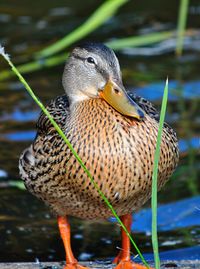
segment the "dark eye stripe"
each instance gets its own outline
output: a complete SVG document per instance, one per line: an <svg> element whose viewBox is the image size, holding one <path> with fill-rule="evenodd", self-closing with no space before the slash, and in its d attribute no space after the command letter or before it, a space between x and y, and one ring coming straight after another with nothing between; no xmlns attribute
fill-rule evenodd
<svg viewBox="0 0 200 269"><path fill-rule="evenodd" d="M99 66L95 64L94 67L97 71L97 72L101 74L103 78L107 80L109 77L108 73L103 69L99 67ZM75 59L78 59L84 61L88 59L84 57L82 57L76 54L72 54Z"/></svg>
<svg viewBox="0 0 200 269"><path fill-rule="evenodd" d="M84 61L85 59L85 58L80 56L76 54L72 54L72 56L76 59L78 59Z"/></svg>

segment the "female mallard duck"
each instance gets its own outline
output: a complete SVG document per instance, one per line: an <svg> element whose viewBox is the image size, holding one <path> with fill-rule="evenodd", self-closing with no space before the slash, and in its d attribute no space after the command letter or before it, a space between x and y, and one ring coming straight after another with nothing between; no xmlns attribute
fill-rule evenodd
<svg viewBox="0 0 200 269"><path fill-rule="evenodd" d="M158 126L158 120L159 116L156 110L150 102L140 97L136 96L131 92L127 94L123 86L119 64L114 52L103 44L93 43L88 43L77 47L72 52L65 66L63 77L63 84L66 94L51 101L47 108L64 132L90 172L101 190L109 200L126 227L130 231L131 219L131 213L143 205L151 196L152 173ZM111 212L68 147L58 134L45 115L41 114L37 124L38 133L32 145L21 154L19 167L21 176L28 190L49 205L58 217L58 224L66 252L66 269L82 268L73 255L70 243L70 227L66 216L70 215L87 219L105 219L111 216ZM159 189L163 186L174 170L178 161L178 150L176 133L165 123L162 136L161 150L158 174L158 183ZM116 268L145 268L130 261L130 241L122 230L122 250L114 261L118 264Z"/></svg>

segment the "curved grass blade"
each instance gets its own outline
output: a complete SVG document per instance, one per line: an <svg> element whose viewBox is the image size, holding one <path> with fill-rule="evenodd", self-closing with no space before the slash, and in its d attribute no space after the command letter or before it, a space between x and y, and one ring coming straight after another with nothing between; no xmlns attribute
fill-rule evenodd
<svg viewBox="0 0 200 269"><path fill-rule="evenodd" d="M56 53L66 48L75 42L76 42L90 33L99 27L115 13L121 5L125 4L128 0L110 0L106 1L97 9L95 11L84 23L72 32L63 38L39 52L38 52L36 56L39 57L47 57Z"/></svg>
<svg viewBox="0 0 200 269"><path fill-rule="evenodd" d="M148 45L158 42L160 42L169 38L173 37L174 33L174 31L165 31L163 32L154 33L138 36L136 36L118 39L111 41L106 42L106 45L110 47L115 50L118 50L123 49L126 47L134 47Z"/></svg>
<svg viewBox="0 0 200 269"><path fill-rule="evenodd" d="M177 32L177 37L176 50L176 54L177 56L181 56L182 55L183 47L184 37L186 24L188 11L189 1L190 0L180 0L179 11L178 19Z"/></svg>
<svg viewBox="0 0 200 269"><path fill-rule="evenodd" d="M117 214L115 210L110 203L106 197L100 189L98 185L94 180L90 172L84 164L81 159L77 153L74 149L72 145L58 125L54 120L51 115L45 107L39 100L34 93L26 81L23 77L18 71L9 58L9 56L5 53L3 48L0 45L0 53L8 63L14 72L25 87L27 91L28 91L32 98L38 105L41 108L44 113L48 118L58 133L68 146L75 157L85 172L88 176L90 180L93 184L100 195L107 205L111 211L113 215L117 220L121 227L123 228L130 240L140 257L142 261L147 268L149 268L149 266L136 244L132 238L126 227L124 225Z"/></svg>
<svg viewBox="0 0 200 269"><path fill-rule="evenodd" d="M168 94L168 78L166 81L162 102L160 117L158 132L157 139L156 148L154 158L154 162L152 180L152 196L151 200L152 216L152 243L154 255L155 267L157 269L161 268L160 267L160 262L158 245L157 224L157 187L158 167L160 155L160 148L162 133L167 104Z"/></svg>
<svg viewBox="0 0 200 269"><path fill-rule="evenodd" d="M18 71L22 74L26 74L32 72L47 68L51 68L52 67L60 64L66 61L66 59L68 55L68 53L63 53L61 54L47 58L45 58L42 60L39 59L28 63L22 64L16 67ZM1 71L0 76L0 81L2 81L15 76L15 75L10 69Z"/></svg>

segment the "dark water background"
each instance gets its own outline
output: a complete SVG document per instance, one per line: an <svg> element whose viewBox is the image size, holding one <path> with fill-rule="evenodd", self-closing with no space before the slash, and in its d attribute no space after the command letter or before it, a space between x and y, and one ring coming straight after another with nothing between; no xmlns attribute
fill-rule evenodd
<svg viewBox="0 0 200 269"><path fill-rule="evenodd" d="M181 156L178 168L168 183L159 194L158 224L160 249L162 259L200 258L200 183L199 179L200 165L199 142L200 120L200 8L199 1L191 1L187 27L193 30L197 30L197 35L193 38L188 38L184 55L178 59L173 55L174 40L141 49L135 49L123 50L117 53L121 64L124 82L127 88L134 88L137 94L147 98L160 108L165 79L168 75L170 82L170 90L167 114L167 122L171 124L178 133ZM33 261L37 258L41 260L64 260L64 251L58 232L55 219L44 205L26 191L13 187L9 187L12 181L19 180L18 171L18 158L23 149L30 144L35 135L35 122L39 114L39 110L17 79L15 78L0 82L0 257L0 261ZM84 22L102 1L81 1L77 0L69 1L50 1L0 0L0 40L16 64L29 61L34 52L62 37ZM148 33L155 31L175 29L177 20L178 6L178 1L146 1L131 1L122 7L116 15L103 26L93 33L86 39L104 42L110 39ZM113 222L89 222L71 218L72 226L74 252L79 259L98 259L115 256L120 246L119 226ZM44 103L62 93L61 77L63 69L63 64L53 68L31 73L25 76L37 95ZM133 237L143 253L148 253L147 258L152 258L151 236L150 232L151 218L148 202L145 208L134 216ZM7 68L6 63L0 58L0 70Z"/></svg>

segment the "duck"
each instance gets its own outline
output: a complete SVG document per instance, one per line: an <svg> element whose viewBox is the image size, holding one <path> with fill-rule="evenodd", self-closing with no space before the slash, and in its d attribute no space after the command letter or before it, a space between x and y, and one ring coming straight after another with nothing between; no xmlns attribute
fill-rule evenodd
<svg viewBox="0 0 200 269"><path fill-rule="evenodd" d="M95 182L113 207L126 228L130 233L132 221L132 214L142 206L151 196L153 166L159 122L159 114L151 102L139 96L135 95L134 90L126 91L123 82L119 62L113 50L102 43L88 42L76 46L71 52L65 64L62 82L65 93L49 102L47 109L60 127L91 174ZM20 175L28 191L44 202L56 216L61 237L64 245L66 256L66 262L65 269L82 269L87 268L79 264L74 256L71 246L71 240L69 216L73 216L84 219L105 220L112 216L111 211L69 148L57 132L45 114L42 112L37 122L37 134L32 144L24 150L19 159L19 167ZM162 133L158 174L158 189L160 190L172 174L177 165L179 157L177 137L175 131L165 122ZM122 246L120 252L114 260L117 269L142 269L146 267L131 260L130 241L126 233L121 229Z"/></svg>

